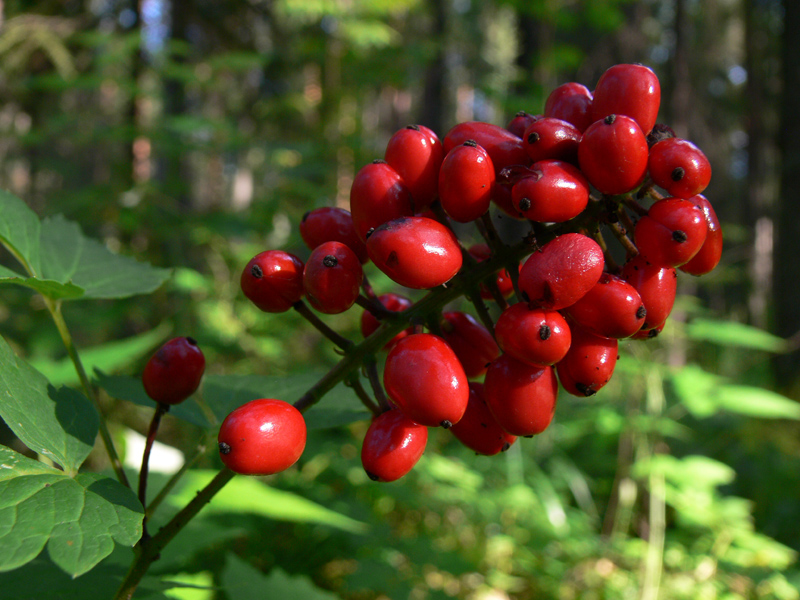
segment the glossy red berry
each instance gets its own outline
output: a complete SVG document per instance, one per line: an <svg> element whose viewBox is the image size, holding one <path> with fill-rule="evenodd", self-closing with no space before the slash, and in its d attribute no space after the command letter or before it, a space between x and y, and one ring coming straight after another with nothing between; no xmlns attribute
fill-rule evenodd
<svg viewBox="0 0 800 600"><path fill-rule="evenodd" d="M593 395L607 384L613 374L618 357L618 340L614 338L609 338L598 336L577 325L573 325L571 329L572 333L572 344L566 355L556 366L559 381L564 389L570 394L581 397L585 397Z"/></svg>
<svg viewBox="0 0 800 600"><path fill-rule="evenodd" d="M578 146L582 136L580 131L572 124L559 119L549 118L543 118L532 123L525 131L522 138L530 160L534 162L549 159L554 159L577 163Z"/></svg>
<svg viewBox="0 0 800 600"><path fill-rule="evenodd" d="M473 378L484 374L489 363L499 355L500 351L491 333L471 315L458 311L448 311L443 313L440 325L442 337L455 353L468 377Z"/></svg>
<svg viewBox="0 0 800 600"><path fill-rule="evenodd" d="M225 419L220 427L218 438L220 457L223 463L234 472L247 475L271 475L285 470L294 465L302 454L305 447L307 434L305 421L301 413L289 403L275 399L255 399L232 411Z"/></svg>
<svg viewBox="0 0 800 600"><path fill-rule="evenodd" d="M362 446L361 455L362 465L370 479L374 481L391 482L403 477L415 466L424 452L428 437L428 431L426 427L415 422L399 410L394 409L383 413L374 419L367 430Z"/></svg>
<svg viewBox="0 0 800 600"><path fill-rule="evenodd" d="M552 367L535 367L504 354L494 361L488 369L484 383L484 394L488 407L499 425L508 433L519 436L531 436L542 432L550 425L555 411L558 389L558 385L555 373Z"/></svg>
<svg viewBox="0 0 800 600"><path fill-rule="evenodd" d="M525 150L522 139L518 136L503 128L489 123L481 122L463 122L455 126L448 132L443 141L445 152L449 152L453 148L469 140L473 140L487 151L492 161L496 175L504 168L513 165L528 165L530 161Z"/></svg>
<svg viewBox="0 0 800 600"><path fill-rule="evenodd" d="M594 286L601 276L604 266L604 258L602 250L597 242L586 236L576 233L568 233L557 237L532 254L525 262L520 270L519 283L523 297L530 306L554 310L562 309L573 304Z"/></svg>
<svg viewBox="0 0 800 600"><path fill-rule="evenodd" d="M496 178L493 188L491 201L507 216L520 220L524 218L514 206L512 199L512 185L502 182Z"/></svg>
<svg viewBox="0 0 800 600"><path fill-rule="evenodd" d="M415 210L419 211L428 206L436 199L438 188L438 173L444 157L444 148L437 135L430 129L421 125L410 125L398 131L390 138L385 151L385 160L400 176L410 191Z"/></svg>
<svg viewBox="0 0 800 600"><path fill-rule="evenodd" d="M199 386L205 367L205 358L196 341L190 337L178 337L167 342L148 360L143 371L142 380L147 395L153 400L162 404L174 405L182 402L194 393Z"/></svg>
<svg viewBox="0 0 800 600"><path fill-rule="evenodd" d="M592 185L602 193L612 195L629 192L641 184L646 174L648 161L648 147L646 138L636 121L630 117L619 114L611 114L593 123L583 134L578 150L578 157L580 169Z"/></svg>
<svg viewBox="0 0 800 600"><path fill-rule="evenodd" d="M260 253L251 259L245 267L240 278L241 289L246 297L262 311L276 313L288 311L294 303L298 302L304 294L303 279L304 262L294 255L280 250L270 250Z"/></svg>
<svg viewBox="0 0 800 600"><path fill-rule="evenodd" d="M673 307L677 289L677 274L674 268L652 265L639 255L627 261L623 267L620 275L638 291L646 310L646 317L641 329L649 330L659 326L665 322Z"/></svg>
<svg viewBox="0 0 800 600"><path fill-rule="evenodd" d="M603 273L597 283L579 300L565 309L565 313L573 320L594 333L601 336L620 339L630 337L640 329L644 323L647 311L638 292L630 283L614 275Z"/></svg>
<svg viewBox="0 0 800 600"><path fill-rule="evenodd" d="M429 289L447 282L458 272L462 265L462 253L457 239L451 230L437 221L424 217L407 217L387 222L371 233L367 241L368 253L375 266L400 285L415 289Z"/></svg>
<svg viewBox="0 0 800 600"><path fill-rule="evenodd" d="M361 264L354 252L347 246L339 242L332 241L323 243L314 250L306 263L303 275L304 288L309 302L316 310L328 314L337 314L345 311L353 305L359 294L363 275Z"/></svg>
<svg viewBox="0 0 800 600"><path fill-rule="evenodd" d="M366 263L368 259L365 243L358 237L350 212L344 209L336 207L321 207L308 212L304 215L299 226L300 235L309 249L313 251L316 247L325 242L332 241L342 242L355 252L361 262Z"/></svg>
<svg viewBox="0 0 800 600"><path fill-rule="evenodd" d="M677 267L686 263L697 254L707 237L708 229L706 218L702 210L691 201L677 198L666 198L653 204L646 215L637 222L634 232L635 243L642 257L651 263L660 266Z"/></svg>
<svg viewBox="0 0 800 600"><path fill-rule="evenodd" d="M523 137L524 132L530 124L537 120L542 118L542 115L533 115L521 110L513 117L506 127L507 130L513 134L521 138Z"/></svg>
<svg viewBox="0 0 800 600"><path fill-rule="evenodd" d="M574 82L568 82L557 87L550 93L545 103L544 116L563 120L572 124L582 133L594 120L591 115L592 93L584 85Z"/></svg>
<svg viewBox="0 0 800 600"><path fill-rule="evenodd" d="M654 183L666 190L670 196L682 198L689 198L704 191L711 179L711 166L704 153L690 141L679 138L669 138L656 143L650 150L648 165L650 175Z"/></svg>
<svg viewBox="0 0 800 600"><path fill-rule="evenodd" d="M542 160L532 165L530 176L521 179L512 187L512 199L516 208L528 219L539 222L562 222L572 219L583 211L588 203L590 191L589 182L575 166L560 160Z"/></svg>
<svg viewBox="0 0 800 600"><path fill-rule="evenodd" d="M703 212L708 228L706 239L700 249L690 261L679 267L681 271L698 276L708 273L714 269L721 259L723 243L723 238L721 226L717 216L711 204L705 196L700 194L688 199Z"/></svg>
<svg viewBox="0 0 800 600"><path fill-rule="evenodd" d="M495 332L498 345L507 354L523 362L536 366L552 365L563 359L571 344L571 335L569 326L563 316L557 311L541 309L531 309L524 303L517 303L507 308L496 321Z"/></svg>
<svg viewBox="0 0 800 600"><path fill-rule="evenodd" d="M405 310L412 305L412 301L401 295L393 293L389 293L378 296L378 299L385 308L393 312L400 312ZM362 335L366 338L377 330L381 323L371 312L365 309L360 318L360 328ZM409 328L402 331L392 338L383 348L388 350L401 339L409 335L413 332L413 328Z"/></svg>
<svg viewBox="0 0 800 600"><path fill-rule="evenodd" d="M361 168L355 176L350 190L350 209L357 234L362 240L366 240L369 231L391 220L415 214L414 205L410 190L396 170L383 160L378 160Z"/></svg>
<svg viewBox="0 0 800 600"><path fill-rule="evenodd" d="M460 420L466 409L469 394L467 377L456 355L445 341L432 334L421 333L408 336L400 340L388 354L384 370L384 384L390 400L410 418L423 425L449 427Z"/></svg>
<svg viewBox="0 0 800 600"><path fill-rule="evenodd" d="M446 155L439 172L438 186L441 205L450 217L458 222L465 223L478 219L489 209L495 177L495 172L491 159L485 149L471 139L464 143L451 149Z"/></svg>
<svg viewBox="0 0 800 600"><path fill-rule="evenodd" d="M619 64L611 67L601 76L594 90L591 109L592 119L596 121L604 118L611 114L625 115L635 120L643 133L647 135L656 123L660 105L661 93L659 79L651 68L638 64Z"/></svg>
<svg viewBox="0 0 800 600"><path fill-rule="evenodd" d="M460 421L452 426L450 430L461 443L479 454L491 456L507 450L518 439L514 435L507 433L497 422L487 406L484 395L483 384L476 382L470 382L469 387L470 392L467 408L464 415Z"/></svg>

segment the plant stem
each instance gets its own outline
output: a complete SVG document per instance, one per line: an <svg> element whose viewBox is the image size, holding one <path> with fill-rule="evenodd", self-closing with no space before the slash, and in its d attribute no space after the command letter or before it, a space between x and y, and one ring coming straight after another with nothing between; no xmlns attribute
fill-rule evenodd
<svg viewBox="0 0 800 600"><path fill-rule="evenodd" d="M61 311L61 302L43 295L45 304L49 311L80 380L84 392L94 404L99 416L99 432L109 458L112 467L119 481L124 485L130 488L130 483L125 473L100 406L99 399L96 392L89 379L83 366Z"/></svg>
<svg viewBox="0 0 800 600"><path fill-rule="evenodd" d="M352 388L365 407L369 409L372 414L376 416L380 415L382 411L375 401L368 395L362 384L360 379L357 374L353 374L347 379L346 384Z"/></svg>
<svg viewBox="0 0 800 600"><path fill-rule="evenodd" d="M212 437L206 433L202 442L198 447L197 451L190 460L184 462L180 469L172 475L159 492L146 508L145 517L147 519L152 518L153 514L158 507L169 494L177 483L188 470L197 463L207 451L208 440Z"/></svg>
<svg viewBox="0 0 800 600"><path fill-rule="evenodd" d="M138 496L142 506L147 506L146 497L146 491L149 468L149 459L162 417L169 409L170 406L159 401L150 424L146 439L139 477L139 481ZM147 514L142 525L144 529L143 537L147 537Z"/></svg>
<svg viewBox="0 0 800 600"><path fill-rule="evenodd" d="M212 498L220 490L228 483L235 473L225 467L177 514L152 537L146 540L142 539L137 546L139 551L126 576L114 597L114 600L130 600L149 567L159 556L165 547Z"/></svg>
<svg viewBox="0 0 800 600"><path fill-rule="evenodd" d="M347 350L353 346L353 342L345 338L336 332L323 322L316 314L312 312L304 302L301 300L291 306L327 338L343 350Z"/></svg>

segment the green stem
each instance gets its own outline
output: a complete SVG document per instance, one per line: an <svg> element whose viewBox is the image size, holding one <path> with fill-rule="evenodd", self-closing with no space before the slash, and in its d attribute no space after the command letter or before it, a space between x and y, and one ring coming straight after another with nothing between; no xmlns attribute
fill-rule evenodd
<svg viewBox="0 0 800 600"><path fill-rule="evenodd" d="M145 518L147 519L151 518L155 511L174 488L177 483L189 469L195 465L205 454L207 450L207 442L211 439L211 435L205 434L205 438L195 453L190 460L184 462L180 469L172 475L146 509Z"/></svg>
<svg viewBox="0 0 800 600"><path fill-rule="evenodd" d="M126 475L101 409L98 396L87 375L73 342L71 335L61 312L61 303L43 295L44 300L63 342L69 356L78 375L85 394L94 404L97 410L99 418L99 432L107 452L112 467L119 481L124 485L130 488L130 483Z"/></svg>
<svg viewBox="0 0 800 600"><path fill-rule="evenodd" d="M135 592L139 584L152 563L159 558L160 554L166 546L213 497L236 474L225 467L177 514L151 538L142 541L137 545L138 553L119 589L115 595L113 600L130 600Z"/></svg>
<svg viewBox="0 0 800 600"><path fill-rule="evenodd" d="M365 407L374 415L376 416L380 415L382 411L378 405L368 394L362 384L360 379L357 374L353 374L347 379L346 384L354 390L357 396Z"/></svg>

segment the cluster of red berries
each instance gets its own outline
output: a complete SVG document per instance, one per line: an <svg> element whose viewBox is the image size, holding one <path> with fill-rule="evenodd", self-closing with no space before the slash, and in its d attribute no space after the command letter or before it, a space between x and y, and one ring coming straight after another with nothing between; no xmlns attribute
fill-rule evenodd
<svg viewBox="0 0 800 600"><path fill-rule="evenodd" d="M565 83L551 92L542 115L519 114L504 128L480 121L455 125L442 140L425 126L412 125L392 135L383 158L361 168L353 179L349 210L321 207L306 214L298 228L311 253L306 261L281 250L268 250L253 257L241 273L242 292L262 311L280 312L304 306L303 297L321 314L339 314L357 303L365 308L360 327L365 337L398 332L382 347L388 351L381 385L372 385L378 401L362 447L362 465L373 480L392 481L406 474L424 452L429 427L442 426L477 453L492 455L507 449L518 437L540 434L553 419L559 387L579 397L591 396L607 384L615 368L620 338L649 339L661 332L675 300L677 269L697 276L711 271L721 258L722 240L718 219L703 193L712 172L705 155L690 141L677 138L668 127L655 124L660 102L660 83L651 68L627 63L609 68L592 91L577 83ZM223 424L219 435L221 458L234 471L253 474L273 473L294 463L306 443L302 416L291 405L275 400L257 400L234 411ZM397 285L432 292L415 304L399 293L376 296L364 278L363 265L370 261ZM489 216L491 205L513 218L529 223L530 232L512 244L502 240ZM486 243L463 247L452 224L475 222ZM468 296L480 318L444 306L459 295ZM617 238L625 252L623 265L615 261L603 234Z"/></svg>

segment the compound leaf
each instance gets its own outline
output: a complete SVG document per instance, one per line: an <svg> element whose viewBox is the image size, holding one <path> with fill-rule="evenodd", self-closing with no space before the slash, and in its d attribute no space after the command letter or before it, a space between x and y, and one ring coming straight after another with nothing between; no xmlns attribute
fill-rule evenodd
<svg viewBox="0 0 800 600"><path fill-rule="evenodd" d="M0 445L0 559L0 571L7 571L20 567L37 557L46 545L52 561L73 578L88 571L113 551L115 542L132 547L141 536L143 510L133 492L112 479L95 474L80 474L73 478L63 472L23 456Z"/></svg>

